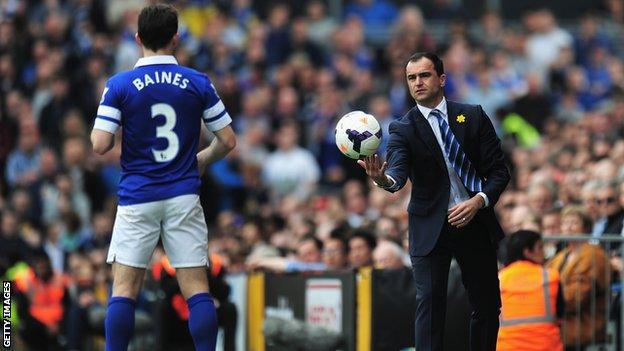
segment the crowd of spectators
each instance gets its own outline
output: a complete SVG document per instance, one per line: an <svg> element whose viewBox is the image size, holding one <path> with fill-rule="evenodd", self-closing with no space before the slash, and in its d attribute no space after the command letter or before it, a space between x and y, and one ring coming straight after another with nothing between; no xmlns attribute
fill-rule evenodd
<svg viewBox="0 0 624 351"><path fill-rule="evenodd" d="M180 44L175 55L180 63L208 73L232 118L239 142L237 148L223 160L211 165L202 180L202 202L209 227L210 252L219 256L230 274L264 267L280 271L352 268L371 265L389 269L406 263L408 189L391 194L373 186L355 162L342 156L334 144L334 126L339 117L352 110L365 110L377 117L387 137L387 126L414 106L405 85L404 60L415 51L435 50L443 56L447 78L447 99L481 104L501 137L514 178L495 208L507 233L529 228L552 236L563 232L560 210L568 205L581 205L590 221L588 235L621 234L624 217L624 79L624 6L618 0L606 0L590 12L562 27L550 11L542 8L527 9L519 21L504 21L497 11L487 11L479 18L461 18L462 8L445 1L423 1L421 7L382 0L352 0L336 14L321 0L308 0L296 6L284 1L260 7L252 0L218 1L172 1L180 10ZM71 307L74 328L89 306L105 304L111 271L104 261L114 221L121 143L103 157L91 152L88 137L107 76L132 67L141 54L134 40L137 16L144 1L64 0L0 0L0 274L13 280L25 263L34 267L47 256L51 272L35 273L37 277L59 275L59 283L72 291L64 305ZM69 343L81 343L74 330L61 328L61 320L48 316L43 334L55 335L63 331ZM605 250L611 271L622 272L622 263L614 245ZM552 245L548 258L564 247Z"/></svg>

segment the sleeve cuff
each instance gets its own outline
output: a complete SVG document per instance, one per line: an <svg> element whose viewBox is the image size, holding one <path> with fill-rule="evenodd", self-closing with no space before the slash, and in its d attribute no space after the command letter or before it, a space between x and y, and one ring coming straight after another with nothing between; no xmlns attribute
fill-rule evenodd
<svg viewBox="0 0 624 351"><path fill-rule="evenodd" d="M391 184L387 186L382 186L377 183L373 181L373 182L377 187L388 190L393 188L396 184L396 183L395 179L391 176L387 174L386 173L386 177L391 181Z"/></svg>
<svg viewBox="0 0 624 351"><path fill-rule="evenodd" d="M487 196L484 192L479 192L477 195L481 196L484 200L484 204L482 208L487 208L489 205L489 200Z"/></svg>
<svg viewBox="0 0 624 351"><path fill-rule="evenodd" d="M113 134L118 130L120 126L118 123L98 117L95 118L93 129L95 129L102 130L110 133Z"/></svg>
<svg viewBox="0 0 624 351"><path fill-rule="evenodd" d="M204 119L206 127L212 132L215 132L223 128L224 128L232 122L230 115L226 112L226 113L214 121L212 122L207 122Z"/></svg>

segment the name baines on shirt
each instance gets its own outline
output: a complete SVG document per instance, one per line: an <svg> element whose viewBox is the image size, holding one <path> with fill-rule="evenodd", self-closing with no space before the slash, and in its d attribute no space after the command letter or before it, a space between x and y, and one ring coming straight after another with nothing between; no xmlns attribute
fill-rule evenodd
<svg viewBox="0 0 624 351"><path fill-rule="evenodd" d="M144 88L150 85L155 84L171 84L177 86L182 89L186 89L189 83L189 79L184 77L179 73L175 73L168 71L154 71L149 74L145 74L141 77L132 80L133 85L136 87L137 91L141 91Z"/></svg>

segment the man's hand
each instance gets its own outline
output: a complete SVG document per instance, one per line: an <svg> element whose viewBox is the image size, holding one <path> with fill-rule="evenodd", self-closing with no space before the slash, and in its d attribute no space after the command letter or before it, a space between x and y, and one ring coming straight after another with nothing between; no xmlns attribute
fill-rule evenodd
<svg viewBox="0 0 624 351"><path fill-rule="evenodd" d="M381 165L381 158L377 154L373 154L375 155L365 157L364 160L357 160L358 164L363 167L366 171L367 175L378 185L383 187L391 185L389 180L385 174L385 171L387 167L387 162L383 162Z"/></svg>
<svg viewBox="0 0 624 351"><path fill-rule="evenodd" d="M473 219L476 214L478 210L484 206L485 200L480 195L476 195L468 200L458 204L454 206L448 210L448 222L453 226L460 228L465 227Z"/></svg>

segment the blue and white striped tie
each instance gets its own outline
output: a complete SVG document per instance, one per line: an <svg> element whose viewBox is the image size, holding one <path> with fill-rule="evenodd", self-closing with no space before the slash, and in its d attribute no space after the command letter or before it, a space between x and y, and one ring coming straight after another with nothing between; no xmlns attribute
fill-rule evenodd
<svg viewBox="0 0 624 351"><path fill-rule="evenodd" d="M466 156L461 146L450 129L449 125L439 110L435 109L430 113L437 118L446 155L453 168L468 190L474 192L478 192L482 191L482 183L470 161Z"/></svg>

